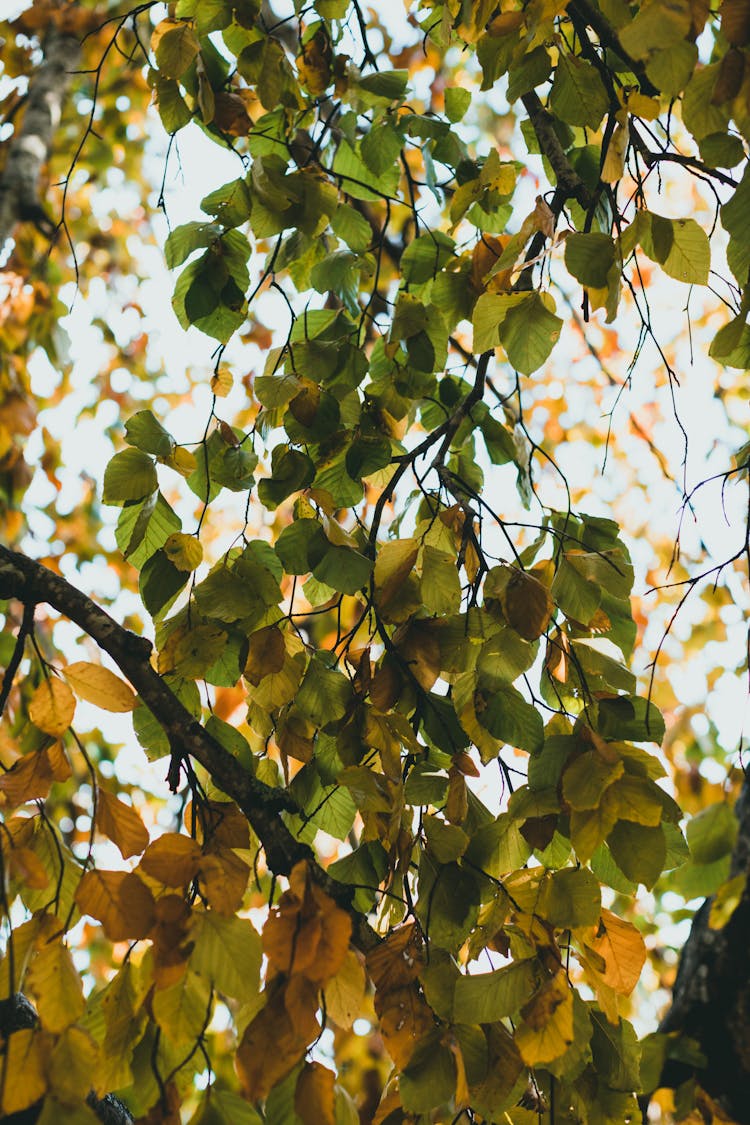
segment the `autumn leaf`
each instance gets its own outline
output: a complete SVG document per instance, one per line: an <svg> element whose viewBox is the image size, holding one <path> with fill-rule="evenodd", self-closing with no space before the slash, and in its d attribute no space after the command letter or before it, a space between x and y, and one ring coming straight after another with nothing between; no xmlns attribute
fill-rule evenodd
<svg viewBox="0 0 750 1125"><path fill-rule="evenodd" d="M107 668L87 662L81 661L67 665L62 672L78 698L93 704L107 711L120 713L133 711L136 705L136 697L131 687Z"/></svg>
<svg viewBox="0 0 750 1125"><path fill-rule="evenodd" d="M601 974L602 980L619 994L629 995L637 984L646 960L647 953L644 940L637 928L631 923L604 909L601 914L601 919L594 938L586 945L603 959L605 967Z"/></svg>
<svg viewBox="0 0 750 1125"><path fill-rule="evenodd" d="M150 891L134 872L90 870L83 875L75 895L75 900L81 912L99 920L108 938L113 941L144 938L148 935L154 920L154 901Z"/></svg>
<svg viewBox="0 0 750 1125"><path fill-rule="evenodd" d="M124 803L103 789L99 789L97 797L96 827L117 845L124 859L140 854L148 844L149 834L138 812L131 806Z"/></svg>
<svg viewBox="0 0 750 1125"><path fill-rule="evenodd" d="M295 1111L305 1125L335 1125L335 1115L334 1096L335 1076L333 1071L317 1062L305 1063L296 1082L294 1103Z"/></svg>
<svg viewBox="0 0 750 1125"><path fill-rule="evenodd" d="M146 875L169 887L181 887L187 885L197 874L201 851L197 842L188 836L175 833L166 833L147 846L139 866Z"/></svg>
<svg viewBox="0 0 750 1125"><path fill-rule="evenodd" d="M28 976L28 988L36 1000L37 1011L43 1028L54 1033L62 1032L77 1020L84 1011L85 1003L81 978L69 950L60 938L43 943L32 962Z"/></svg>
<svg viewBox="0 0 750 1125"><path fill-rule="evenodd" d="M75 698L70 688L61 680L55 677L50 677L38 685L29 704L29 718L39 729L53 737L58 737L66 732L72 721L75 710Z"/></svg>
<svg viewBox="0 0 750 1125"><path fill-rule="evenodd" d="M293 1003L288 1005L286 991L288 984L280 982L271 992L265 1006L246 1028L236 1055L236 1067L247 1096L252 1100L266 1097L275 1084L293 1069L310 1043L319 1033L319 1026L316 1018L317 1004L315 987L308 985L304 993L296 992Z"/></svg>

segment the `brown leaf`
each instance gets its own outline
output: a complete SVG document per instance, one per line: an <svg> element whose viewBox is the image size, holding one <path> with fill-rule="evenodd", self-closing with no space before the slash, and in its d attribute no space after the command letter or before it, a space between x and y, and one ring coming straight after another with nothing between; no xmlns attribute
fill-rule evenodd
<svg viewBox="0 0 750 1125"><path fill-rule="evenodd" d="M535 640L543 634L548 627L554 607L550 593L546 585L529 573L518 570L514 570L506 586L501 600L504 613L510 625L521 637L530 642Z"/></svg>
<svg viewBox="0 0 750 1125"><path fill-rule="evenodd" d="M296 1002L289 1011L286 1002L287 984L281 983L266 990L269 995L266 1005L254 1018L246 1029L236 1054L236 1067L247 1097L251 1100L265 1098L273 1087L291 1071L320 1030L316 1017L317 999L315 992L306 1003L297 993Z"/></svg>
<svg viewBox="0 0 750 1125"><path fill-rule="evenodd" d="M384 991L375 991L374 1006L379 1019L379 1027L388 1052L399 1070L403 1070L407 1065L419 1040L434 1027L434 1016L415 983L406 986Z"/></svg>
<svg viewBox="0 0 750 1125"><path fill-rule="evenodd" d="M222 849L210 854L202 856L199 865L199 880L202 891L211 908L226 916L234 914L241 907L251 870L231 849Z"/></svg>
<svg viewBox="0 0 750 1125"><path fill-rule="evenodd" d="M409 984L417 978L425 963L423 943L420 931L413 922L395 930L367 954L366 963L367 971L377 990L384 991L388 988L398 988Z"/></svg>
<svg viewBox="0 0 750 1125"><path fill-rule="evenodd" d="M721 30L728 43L733 47L742 47L747 45L750 40L750 0L723 0L720 8L721 24Z"/></svg>
<svg viewBox="0 0 750 1125"><path fill-rule="evenodd" d="M11 769L0 777L0 791L4 793L9 805L16 806L37 798L46 798L50 790L54 778L51 764L46 749L29 753L16 761Z"/></svg>
<svg viewBox="0 0 750 1125"><path fill-rule="evenodd" d="M190 837L177 833L166 833L150 844L144 854L139 866L146 874L166 886L181 887L190 883L197 874L201 851L197 842Z"/></svg>
<svg viewBox="0 0 750 1125"><path fill-rule="evenodd" d="M244 671L246 678L255 686L259 685L263 677L271 673L277 673L282 669L286 656L286 650L283 634L276 626L268 626L252 634L249 639L248 655Z"/></svg>
<svg viewBox="0 0 750 1125"><path fill-rule="evenodd" d="M335 1125L335 1075L331 1070L317 1062L306 1063L298 1078L295 1090L294 1104L295 1112L305 1125Z"/></svg>
<svg viewBox="0 0 750 1125"><path fill-rule="evenodd" d="M150 891L135 873L92 870L84 874L76 890L75 900L81 912L99 920L108 938L113 941L145 938L151 930L154 920L154 900Z"/></svg>
<svg viewBox="0 0 750 1125"><path fill-rule="evenodd" d="M139 814L133 807L126 804L105 790L99 789L97 797L96 828L116 845L125 859L141 853L149 842L149 834Z"/></svg>

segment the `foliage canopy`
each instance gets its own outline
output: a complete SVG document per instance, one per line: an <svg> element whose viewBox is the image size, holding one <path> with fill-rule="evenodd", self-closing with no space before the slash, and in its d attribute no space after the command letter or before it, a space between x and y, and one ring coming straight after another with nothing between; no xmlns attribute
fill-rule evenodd
<svg viewBox="0 0 750 1125"><path fill-rule="evenodd" d="M748 1L576 0L425 0L400 12L347 0L319 0L279 13L255 0L180 0L167 6L45 0L0 26L6 42L0 234L13 239L0 315L1 596L7 629L2 641L2 998L23 991L39 1019L7 1033L1 1109L47 1123L96 1121L103 1095L117 1092L142 1121L287 1125L478 1121L631 1122L675 1057L711 1091L700 1043L662 1031L638 1040L632 999L656 925L633 906L638 888L690 898L716 893L711 926L720 932L745 894L745 874L730 865L738 831L729 800L741 778L727 763L725 788L702 783L689 727L661 673L618 505L637 479L614 440L612 459L626 487L582 506L607 440L575 381L579 342L607 379L621 324L634 366L643 348L655 359L645 403L680 387L674 356L649 303L676 282L698 304L699 377L711 381L718 362L729 433L748 397L733 379L750 355L750 69ZM169 213L168 161L194 131L238 165L163 242L174 285L167 341L191 329L196 403L210 401L195 441L181 392L154 370L154 327L138 297L151 221ZM75 505L38 498L40 474L63 495L64 448L36 416L77 392L59 323L75 284L107 352L82 415L114 402L106 428L118 449ZM738 550L703 571L673 559L675 587L663 593L668 615L708 576L707 638L740 587L747 535ZM634 417L632 431L673 487L677 474L648 425ZM748 478L745 444L716 476L722 490ZM155 149L170 136L160 194L146 203ZM124 767L127 716L150 767ZM32 383L42 355L55 376L43 404ZM89 597L102 559L119 586ZM640 683L632 667L638 643L656 672ZM649 987L672 980L654 950ZM693 1108L693 1078L677 1093L677 1114ZM42 455L36 477L22 454L28 439ZM659 554L670 536L635 525ZM33 507L54 522L45 548ZM138 193L133 217L121 213L124 191ZM172 797L158 789L164 761ZM95 310L102 276L109 304Z"/></svg>

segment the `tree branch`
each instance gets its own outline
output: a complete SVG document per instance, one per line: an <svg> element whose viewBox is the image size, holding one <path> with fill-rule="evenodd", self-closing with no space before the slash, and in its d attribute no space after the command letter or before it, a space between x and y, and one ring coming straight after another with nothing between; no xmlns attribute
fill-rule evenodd
<svg viewBox="0 0 750 1125"><path fill-rule="evenodd" d="M25 605L46 603L77 625L107 653L133 685L166 734L174 755L181 757L188 755L204 767L218 787L240 807L262 844L270 871L285 876L298 861L307 860L313 880L353 918L353 941L365 952L380 940L362 915L351 907L352 891L347 885L332 879L316 862L311 850L296 839L280 816L283 811L299 811L287 791L270 787L252 775L192 716L151 664L152 643L126 629L65 579L23 554L0 545L0 598L15 598Z"/></svg>
<svg viewBox="0 0 750 1125"><path fill-rule="evenodd" d="M55 131L59 123L70 79L78 64L80 53L79 43L73 36L63 33L52 22L43 43L44 59L31 77L25 111L20 124L9 142L7 159L0 180L0 251L20 221L32 221L47 237L52 237L56 228L45 211L40 198L40 185L43 168L49 157Z"/></svg>
<svg viewBox="0 0 750 1125"><path fill-rule="evenodd" d="M587 0L575 0L571 7L596 34L602 47L612 49L625 63L638 80L641 91L648 96L657 96L660 92L651 82L647 76L643 64L632 58L623 48L615 31L598 8Z"/></svg>

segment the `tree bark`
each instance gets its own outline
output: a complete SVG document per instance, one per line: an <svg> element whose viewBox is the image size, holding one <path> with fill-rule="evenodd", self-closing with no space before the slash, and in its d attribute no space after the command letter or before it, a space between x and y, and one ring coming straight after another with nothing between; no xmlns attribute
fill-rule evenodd
<svg viewBox="0 0 750 1125"><path fill-rule="evenodd" d="M358 911L351 907L352 891L346 884L337 882L316 864L312 851L296 839L281 817L283 811L298 811L287 791L268 786L249 772L194 718L151 664L152 645L148 640L129 631L66 580L27 556L0 545L0 599L15 598L27 607L46 603L76 624L109 655L132 684L168 737L172 758L168 777L174 789L178 784L181 760L188 755L205 768L217 786L239 806L262 844L270 871L285 876L298 861L307 860L313 880L352 917L353 941L364 953L378 943L379 937Z"/></svg>
<svg viewBox="0 0 750 1125"><path fill-rule="evenodd" d="M40 196L42 172L50 153L56 129L60 121L63 105L72 74L78 65L81 47L74 37L61 31L51 22L43 43L43 61L30 79L25 109L19 125L9 142L6 162L0 178L0 251L12 234L17 224L22 221L31 221L50 238L55 233L55 224L47 214Z"/></svg>
<svg viewBox="0 0 750 1125"><path fill-rule="evenodd" d="M745 885L741 900L723 929L712 929L708 923L712 899L707 899L696 913L688 939L682 951L671 1006L658 1029L663 1032L677 1032L696 1040L706 1059L706 1066L697 1075L699 1083L739 1125L750 1125L750 878ZM735 809L738 822L738 834L732 858L730 877L750 873L750 774L746 769L744 782ZM674 1086L691 1076L692 1071L683 1064L668 1062L661 1077L663 1085Z"/></svg>

